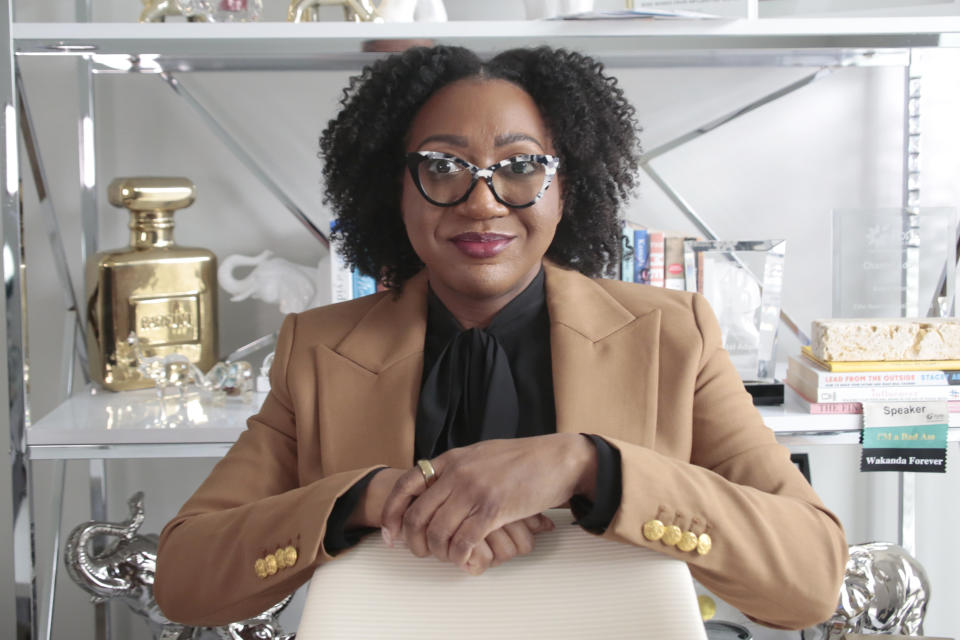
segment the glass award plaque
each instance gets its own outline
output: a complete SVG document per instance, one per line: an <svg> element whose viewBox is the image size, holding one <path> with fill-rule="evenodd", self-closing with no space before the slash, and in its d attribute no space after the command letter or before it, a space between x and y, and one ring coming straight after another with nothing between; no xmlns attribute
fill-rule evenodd
<svg viewBox="0 0 960 640"><path fill-rule="evenodd" d="M957 220L956 211L950 208L922 208L913 214L897 208L877 209L835 210L833 217L833 281L832 313L834 317L859 318L953 316L956 263Z"/></svg>
<svg viewBox="0 0 960 640"><path fill-rule="evenodd" d="M706 297L718 318L723 338L723 346L728 352L743 381L772 381L774 376L776 341L780 310L786 240L764 240L759 241L685 241L684 248L685 283L688 291L698 291Z"/></svg>

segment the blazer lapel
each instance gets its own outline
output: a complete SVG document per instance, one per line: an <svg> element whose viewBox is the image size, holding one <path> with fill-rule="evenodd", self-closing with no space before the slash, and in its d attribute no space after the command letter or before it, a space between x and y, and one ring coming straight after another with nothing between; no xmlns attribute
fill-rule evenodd
<svg viewBox="0 0 960 640"><path fill-rule="evenodd" d="M546 262L546 294L551 323L551 350L558 432L589 432L652 447L656 432L659 355L660 310L653 308L636 315L624 307L599 284L580 274Z"/></svg>
<svg viewBox="0 0 960 640"><path fill-rule="evenodd" d="M384 295L333 350L321 345L316 348L319 414L321 427L321 455L325 474L379 463L404 469L413 463L415 419L422 373L424 340L426 328L426 274L422 272L405 283L401 296Z"/></svg>

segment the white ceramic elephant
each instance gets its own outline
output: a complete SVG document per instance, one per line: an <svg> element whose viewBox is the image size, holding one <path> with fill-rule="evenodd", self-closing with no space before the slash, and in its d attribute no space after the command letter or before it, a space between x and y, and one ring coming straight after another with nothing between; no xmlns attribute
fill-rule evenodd
<svg viewBox="0 0 960 640"><path fill-rule="evenodd" d="M306 309L323 304L323 300L318 299L320 270L291 262L283 258L275 257L267 250L256 256L232 255L223 260L218 270L218 282L223 289L232 295L231 300L235 302L251 298L278 305L283 314L300 312ZM244 278L236 278L233 272L237 267L253 266L253 270Z"/></svg>

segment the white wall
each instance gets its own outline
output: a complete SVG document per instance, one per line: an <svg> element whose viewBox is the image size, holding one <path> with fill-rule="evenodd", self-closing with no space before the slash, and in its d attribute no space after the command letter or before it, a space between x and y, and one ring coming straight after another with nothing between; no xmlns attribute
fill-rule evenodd
<svg viewBox="0 0 960 640"><path fill-rule="evenodd" d="M900 205L902 122L902 68L846 68L656 161L655 166L725 239L787 238L788 244L784 307L802 327L830 313L831 272L829 239L831 209ZM126 215L105 203L104 186L117 175L186 175L198 183L198 203L177 217L177 238L181 243L209 247L221 257L270 249L293 261L315 265L326 253L220 143L159 78L151 76L101 76L96 79L98 178L101 185L100 247L111 248L126 244ZM321 202L317 137L333 113L347 73L275 73L183 75L180 79L223 121L322 229L330 217ZM811 69L749 68L623 70L617 74L639 113L648 149L799 78ZM75 67L69 59L23 61L28 96L76 284L80 279ZM62 399L58 388L63 304L31 183L25 178L30 347L34 420L40 418ZM804 448L812 454L814 486L846 524L849 541L896 540L896 485L893 476L859 475L857 446ZM926 633L944 636L960 634L950 605L960 599L960 558L953 540L960 525L957 509L946 508L960 491L960 472L948 465L948 474L919 477L919 558L930 574L934 590ZM923 206L958 205L960 83L949 63L930 68L924 83ZM209 470L211 461L156 461L108 462L110 519L124 519L127 497L140 488L147 492L146 532L157 532ZM281 314L259 302L230 303L224 294L221 298L221 349L224 353L277 327ZM92 611L78 588L61 575L53 637L92 638ZM654 184L645 178L629 214L634 221L677 230L691 228ZM35 464L39 571L49 571L54 463ZM89 517L85 462L69 464L63 531ZM18 21L71 20L73 3L19 3ZM141 8L135 0L103 0L94 4L95 20L132 20ZM147 638L144 624L120 607L114 607L115 638ZM499 8L509 17L520 18L519 4L500 0L475 10L462 1L446 0L453 17ZM268 18L282 19L284 2L268 2ZM798 344L782 330L784 352L796 352ZM0 603L12 599L7 582L0 583ZM1 550L9 545L9 531L0 529ZM8 492L5 474L0 489Z"/></svg>

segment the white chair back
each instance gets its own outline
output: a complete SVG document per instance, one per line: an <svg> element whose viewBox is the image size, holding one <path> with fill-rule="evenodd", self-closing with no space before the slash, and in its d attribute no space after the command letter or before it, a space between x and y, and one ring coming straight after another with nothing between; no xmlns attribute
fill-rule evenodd
<svg viewBox="0 0 960 640"><path fill-rule="evenodd" d="M318 568L311 581L297 635L298 640L358 639L375 638L398 640L519 638L524 640L569 638L707 640L687 564L648 549L619 544L588 534L574 524L568 510L556 510L548 513L557 525L554 531L538 534L534 551L474 577L445 562L415 557L399 544L389 549L378 535L372 535L334 561Z"/></svg>

